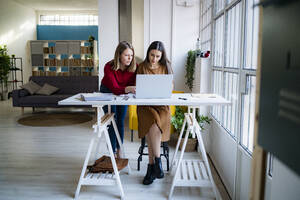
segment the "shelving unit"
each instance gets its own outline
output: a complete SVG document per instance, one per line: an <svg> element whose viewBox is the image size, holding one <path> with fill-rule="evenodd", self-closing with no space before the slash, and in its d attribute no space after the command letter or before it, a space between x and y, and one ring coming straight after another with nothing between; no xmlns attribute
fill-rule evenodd
<svg viewBox="0 0 300 200"><path fill-rule="evenodd" d="M11 58L10 59L11 65L10 69L10 73L9 77L8 82L11 87L10 87L11 89L9 93L8 92L8 97L10 97L13 90L18 89L19 86L23 85L23 67L22 58L20 57L13 57Z"/></svg>
<svg viewBox="0 0 300 200"><path fill-rule="evenodd" d="M175 187L190 187L211 188L213 192L216 200L220 199L217 190L211 171L208 160L202 137L201 129L196 118L196 110L200 107L189 106L188 111L185 115L184 121L182 126L173 157L171 163L171 173L173 174L173 178L171 188L169 194L168 199L171 200ZM183 157L187 143L189 133L192 133L193 138L197 138L198 143L201 155L200 159L193 160L189 160L183 159ZM179 155L179 148L181 140L183 140L183 145L180 154L179 158L177 158L177 152ZM184 139L182 138L184 131L185 133Z"/></svg>
<svg viewBox="0 0 300 200"><path fill-rule="evenodd" d="M32 72L33 76L84 76L97 75L98 73L97 41L95 41L91 44L89 41L83 40L36 40L34 41L30 41L31 53Z"/></svg>

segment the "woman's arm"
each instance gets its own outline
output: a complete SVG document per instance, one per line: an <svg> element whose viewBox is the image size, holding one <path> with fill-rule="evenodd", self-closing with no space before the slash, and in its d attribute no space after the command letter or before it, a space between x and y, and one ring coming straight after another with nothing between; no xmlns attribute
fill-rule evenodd
<svg viewBox="0 0 300 200"><path fill-rule="evenodd" d="M126 93L125 92L125 88L124 86L120 86L117 81L115 75L112 70L110 65L106 65L104 69L104 85L111 90L111 92L117 95Z"/></svg>
<svg viewBox="0 0 300 200"><path fill-rule="evenodd" d="M135 87L136 83L135 84L136 80L136 73L133 73L129 80L127 84L128 85L125 89L125 93L135 93L136 85Z"/></svg>
<svg viewBox="0 0 300 200"><path fill-rule="evenodd" d="M135 86L136 84L136 73L132 74L132 75L128 81L127 85L130 86Z"/></svg>
<svg viewBox="0 0 300 200"><path fill-rule="evenodd" d="M136 89L136 75L138 70L138 66L137 64L137 69L135 73L133 73L129 80L127 85L128 85L125 89L125 93L135 93Z"/></svg>
<svg viewBox="0 0 300 200"><path fill-rule="evenodd" d="M125 93L135 93L136 89L136 86L127 86L125 89Z"/></svg>

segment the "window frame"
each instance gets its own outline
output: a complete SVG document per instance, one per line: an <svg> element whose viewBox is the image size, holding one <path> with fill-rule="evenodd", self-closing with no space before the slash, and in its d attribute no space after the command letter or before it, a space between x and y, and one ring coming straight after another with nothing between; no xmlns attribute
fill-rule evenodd
<svg viewBox="0 0 300 200"><path fill-rule="evenodd" d="M39 14L39 25L43 25L70 26L97 26L98 24L98 15L94 14ZM46 23L48 22L53 22L51 23ZM53 19L48 19L48 18L52 18ZM84 20L82 18L83 16ZM66 18L67 16L67 20ZM92 20L91 18L92 16Z"/></svg>
<svg viewBox="0 0 300 200"><path fill-rule="evenodd" d="M242 134L244 134L242 128L243 112L243 96L245 91L247 76L256 76L256 69L252 65L251 68L247 68L246 63L246 52L245 48L246 44L246 37L245 33L247 29L247 23L246 19L247 15L247 4L249 0L233 0L227 5L227 0L223 0L224 8L216 13L215 10L215 0L213 4L212 21L212 38L211 42L212 52L212 70L211 81L212 89L216 88L215 87L214 82L214 77L213 73L216 71L222 71L222 77L221 84L223 84L222 96L225 96L225 73L229 72L238 74L237 96L238 100L237 120L235 126L236 133L231 134L229 129L228 131L223 124L224 122L224 114L226 108L222 107L222 115L221 119L217 119L214 115L211 109L211 115L216 121L238 144L241 147L250 155L252 155L253 147L251 152L250 148L244 145L242 139L243 138ZM217 19L222 16L224 17L223 28L223 38L225 41L227 32L226 31L228 23L228 16L229 10L239 4L237 3L241 3L241 24L240 28L241 34L240 41L240 48L239 52L240 56L238 63L238 68L228 67L225 66L226 58L226 43L223 44L223 55L222 66L215 66L215 54L214 56L215 49L216 35L215 28ZM252 21L252 33L254 30L254 21ZM252 53L250 54L252 55L251 59L253 59L253 49L251 49ZM249 139L250 134L248 130L247 134ZM254 3L255 3L255 0L250 0ZM254 37L253 32L251 37ZM253 17L255 14L253 12Z"/></svg>

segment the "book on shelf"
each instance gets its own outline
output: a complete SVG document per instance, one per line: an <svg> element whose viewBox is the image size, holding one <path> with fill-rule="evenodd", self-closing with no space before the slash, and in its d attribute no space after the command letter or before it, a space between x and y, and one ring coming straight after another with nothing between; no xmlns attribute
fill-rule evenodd
<svg viewBox="0 0 300 200"><path fill-rule="evenodd" d="M115 95L111 93L89 93L85 94L81 94L81 100L86 101L111 101L115 99Z"/></svg>

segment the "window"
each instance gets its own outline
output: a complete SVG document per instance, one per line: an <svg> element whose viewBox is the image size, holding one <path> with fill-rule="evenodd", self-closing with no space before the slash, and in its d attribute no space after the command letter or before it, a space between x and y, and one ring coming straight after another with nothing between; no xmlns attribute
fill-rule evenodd
<svg viewBox="0 0 300 200"><path fill-rule="evenodd" d="M256 78L255 76L247 76L246 81L246 90L245 94L242 94L242 112L241 117L242 115L241 128L241 143L243 147L244 147L251 152L253 151L253 146L254 128L254 124L255 98Z"/></svg>
<svg viewBox="0 0 300 200"><path fill-rule="evenodd" d="M212 74L213 74L213 93L217 94L221 96L223 96L222 91L222 71L214 70ZM223 107L221 106L214 106L212 109L212 114L218 122L221 122L222 120L222 111Z"/></svg>
<svg viewBox="0 0 300 200"><path fill-rule="evenodd" d="M212 22L211 18L212 14L212 0L203 0L205 1L201 1L201 5L200 20L201 18L200 25L201 49L202 51L211 50L211 30Z"/></svg>
<svg viewBox="0 0 300 200"><path fill-rule="evenodd" d="M253 149L254 121L255 109L255 97L258 44L258 8L253 7L259 0L215 0L212 20L213 22L213 38L212 42L213 46L212 57L212 88L213 92L221 95L232 102L231 106L215 107L212 108L211 113L216 120L247 152L251 153Z"/></svg>
<svg viewBox="0 0 300 200"><path fill-rule="evenodd" d="M245 3L246 6L245 11L244 41L243 62L243 67L241 70L241 78L246 81L241 81L242 84L245 85L245 89L241 90L241 118L240 143L250 154L253 150L254 129L255 113L255 107L256 71L257 65L258 43L258 34L259 18L258 8L253 6L259 2L259 0L247 0Z"/></svg>
<svg viewBox="0 0 300 200"><path fill-rule="evenodd" d="M222 67L223 65L224 54L223 52L224 38L223 27L224 21L224 17L223 15L216 19L215 24L214 41L213 61L213 65L216 67Z"/></svg>
<svg viewBox="0 0 300 200"><path fill-rule="evenodd" d="M240 63L241 51L240 52L241 44L241 40L242 32L241 25L242 9L241 2L234 6L234 7L230 8L226 14L226 28L225 30L226 40L225 48L226 46L225 53L225 67L238 68L240 67Z"/></svg>
<svg viewBox="0 0 300 200"><path fill-rule="evenodd" d="M224 72L224 97L231 102L231 106L225 106L223 107L224 111L223 115L223 119L221 123L223 126L228 132L228 133L234 137L236 137L236 127L237 123L238 99L238 93L237 89L238 81L238 74L231 72Z"/></svg>
<svg viewBox="0 0 300 200"><path fill-rule="evenodd" d="M98 16L96 15L40 15L40 25L98 25Z"/></svg>
<svg viewBox="0 0 300 200"><path fill-rule="evenodd" d="M258 16L259 18L258 8L254 8L252 7L260 1L258 0L248 0L246 6L246 11L245 24L246 22L245 29L245 45L244 49L245 55L245 61L244 65L245 69L253 69L255 70L257 66L258 42L258 23L259 21Z"/></svg>
<svg viewBox="0 0 300 200"><path fill-rule="evenodd" d="M213 1L215 2L214 9L215 7L215 14L219 13L224 7L224 0L217 0Z"/></svg>

